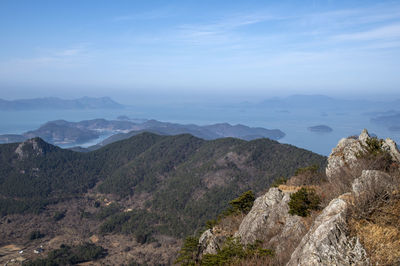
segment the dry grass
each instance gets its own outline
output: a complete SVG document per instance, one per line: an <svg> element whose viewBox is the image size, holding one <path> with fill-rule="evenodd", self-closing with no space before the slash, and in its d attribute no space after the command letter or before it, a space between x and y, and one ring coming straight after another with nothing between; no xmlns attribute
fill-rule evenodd
<svg viewBox="0 0 400 266"><path fill-rule="evenodd" d="M279 262L275 257L262 257L260 258L256 257L254 258L253 258L241 260L238 262L232 264L232 266L234 265L237 266L271 266L284 265L284 264Z"/></svg>
<svg viewBox="0 0 400 266"><path fill-rule="evenodd" d="M327 181L326 177L325 172L321 172L317 171L317 172L310 171L306 171L306 172L293 176L286 182L286 185L293 186L304 186L315 185L319 185Z"/></svg>
<svg viewBox="0 0 400 266"><path fill-rule="evenodd" d="M400 261L400 231L397 227L389 225L376 224L376 223L363 220L364 221L358 221L353 224L355 230L362 244L366 250L370 258L372 263L376 265L397 265Z"/></svg>
<svg viewBox="0 0 400 266"><path fill-rule="evenodd" d="M241 214L236 214L238 215L230 215L222 218L218 223L213 229L213 233L217 235L223 235L229 237L229 236L233 236L236 231L238 230L241 223L245 215Z"/></svg>
<svg viewBox="0 0 400 266"><path fill-rule="evenodd" d="M354 204L349 210L349 214L348 218L350 231L352 235L357 235L371 260L372 264L377 265L400 265L400 193L381 189L377 183L374 190L372 188L365 193L355 198ZM393 185L399 186L395 182Z"/></svg>
<svg viewBox="0 0 400 266"><path fill-rule="evenodd" d="M301 186L284 185L279 185L278 188L280 190L284 192L296 192L301 189Z"/></svg>

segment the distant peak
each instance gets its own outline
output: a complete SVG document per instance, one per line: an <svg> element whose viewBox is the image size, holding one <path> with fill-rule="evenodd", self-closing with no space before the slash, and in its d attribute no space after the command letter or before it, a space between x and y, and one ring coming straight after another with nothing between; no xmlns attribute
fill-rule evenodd
<svg viewBox="0 0 400 266"><path fill-rule="evenodd" d="M49 149L50 145L45 142L44 140L39 137L34 137L36 138L29 139L25 141L20 143L17 147L15 151L15 152L18 156L20 160L21 159L27 158L31 156L40 156L45 154Z"/></svg>

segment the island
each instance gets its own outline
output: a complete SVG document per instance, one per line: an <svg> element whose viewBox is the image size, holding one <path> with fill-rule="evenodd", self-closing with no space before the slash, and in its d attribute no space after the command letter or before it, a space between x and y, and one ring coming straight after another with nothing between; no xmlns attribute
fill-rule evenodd
<svg viewBox="0 0 400 266"><path fill-rule="evenodd" d="M329 133L333 131L334 130L330 127L326 125L318 125L314 126L311 126L307 128L309 131L319 133Z"/></svg>
<svg viewBox="0 0 400 266"><path fill-rule="evenodd" d="M49 143L62 146L67 146L83 144L97 139L101 136L111 136L91 148L96 149L113 142L128 138L146 131L161 135L170 135L189 134L207 140L229 137L238 138L246 140L252 140L260 138L268 138L274 140L278 140L285 136L285 133L278 129L269 129L258 127L249 127L241 124L233 125L226 123L222 123L202 126L191 124L186 125L181 124L142 119L131 119L128 117L121 116L116 120L96 119L73 122L62 120L49 121L37 129L26 132L22 134L12 134L0 135L0 143L8 143L19 142L36 137L39 137Z"/></svg>

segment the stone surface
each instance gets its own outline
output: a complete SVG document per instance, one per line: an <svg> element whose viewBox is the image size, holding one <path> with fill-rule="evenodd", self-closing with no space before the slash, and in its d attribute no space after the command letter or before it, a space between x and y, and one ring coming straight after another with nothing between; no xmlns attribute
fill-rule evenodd
<svg viewBox="0 0 400 266"><path fill-rule="evenodd" d="M328 164L326 168L326 173L328 180L332 181L337 178L339 178L345 173L352 175L354 175L354 178L358 177L361 173L360 165L358 163L360 155L368 151L366 150L367 145L368 147L367 140L371 138L366 129L364 129L358 138L347 138L341 139L328 158ZM382 145L382 149L388 151L391 156L393 161L400 162L400 153L395 142L389 138L384 141Z"/></svg>
<svg viewBox="0 0 400 266"><path fill-rule="evenodd" d="M326 173L328 180L332 181L332 180L341 175L343 171L347 171L356 167L357 166L358 156L361 153L366 151L362 144L364 140L364 135L359 135L362 137L362 141L359 139L345 138L340 140L338 144L332 151L332 152L328 158L328 164L326 168Z"/></svg>
<svg viewBox="0 0 400 266"><path fill-rule="evenodd" d="M200 259L203 255L208 254L216 254L223 244L225 239L226 239L226 236L220 235L215 234L212 229L208 229L200 236L199 241L199 247L198 256Z"/></svg>
<svg viewBox="0 0 400 266"><path fill-rule="evenodd" d="M330 203L316 219L311 228L301 241L296 250L292 253L291 258L287 265L370 265L365 251L357 238L349 239L347 229L345 218L345 212L349 203L345 200L350 196L345 194L338 198L332 200Z"/></svg>
<svg viewBox="0 0 400 266"><path fill-rule="evenodd" d="M358 178L355 179L352 184L352 189L355 194L358 195L363 192L371 189L378 186L381 187L390 187L393 183L392 177L386 173L376 170L362 170L362 175Z"/></svg>
<svg viewBox="0 0 400 266"><path fill-rule="evenodd" d="M33 138L25 141L19 144L14 152L18 155L19 159L22 159L29 156L28 155L29 153L34 155L36 156L43 155L43 150L40 146L37 139L35 138Z"/></svg>
<svg viewBox="0 0 400 266"><path fill-rule="evenodd" d="M273 248L277 254L284 252L291 252L296 246L290 247L289 243L298 243L303 235L305 234L307 229L299 216L291 215L288 213L289 209L288 204L291 194L297 190L283 191L277 188L271 188L266 194L256 199L251 210L246 216L241 223L238 231L236 232L235 237L240 237L243 244L251 244L258 240L264 241L264 247Z"/></svg>
<svg viewBox="0 0 400 266"><path fill-rule="evenodd" d="M256 199L251 210L244 218L234 236L239 238L243 244L251 244L258 240L263 241L264 246L275 250L277 258L283 258L278 264L283 264L288 261L287 265L370 265L369 260L365 250L357 237L350 237L346 220L346 212L353 197L371 189L385 188L394 183L391 176L381 171L362 169L368 167L360 161L360 156L367 151L369 133L364 129L358 138L351 137L342 139L334 149L328 159L326 171L329 182L349 182L350 187L346 186L347 191L353 190L353 194L349 193L344 194L334 199L322 211L313 222L295 215L290 215L288 204L291 194L297 191L299 187L282 185L278 188L272 188L264 195ZM223 243L223 239L211 230L207 230L199 240L204 254L209 253L215 254ZM386 138L381 147L390 153L394 161L400 162L400 153L395 142ZM306 227L306 221L312 222L311 228ZM340 179L351 177L348 181ZM346 177L342 174L351 174Z"/></svg>
<svg viewBox="0 0 400 266"><path fill-rule="evenodd" d="M400 162L400 153L395 142L392 139L388 138L383 142L382 148L388 151L392 157L393 160L397 162Z"/></svg>

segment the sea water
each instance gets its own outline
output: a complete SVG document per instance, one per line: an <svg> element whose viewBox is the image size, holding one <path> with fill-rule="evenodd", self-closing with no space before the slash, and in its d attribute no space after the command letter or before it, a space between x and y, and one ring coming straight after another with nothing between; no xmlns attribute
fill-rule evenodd
<svg viewBox="0 0 400 266"><path fill-rule="evenodd" d="M133 107L122 109L68 110L4 111L0 111L0 134L20 134L27 131L36 129L48 121L61 119L74 122L91 119L102 118L111 120L123 115L137 119L154 119L165 122L204 125L218 123L242 124L253 127L263 127L269 129L280 129L287 135L278 142L294 145L327 156L341 138L359 134L365 128L382 139L388 137L400 143L400 133L389 132L386 128L370 123L370 117L363 111L355 112L319 111L310 109L282 110L275 108L243 108L232 106L227 107L204 105L196 105L194 106L143 106L139 108ZM306 128L322 124L327 125L334 130L329 133L321 133L311 132ZM84 147L96 144L109 136L103 134L100 138L80 145Z"/></svg>

